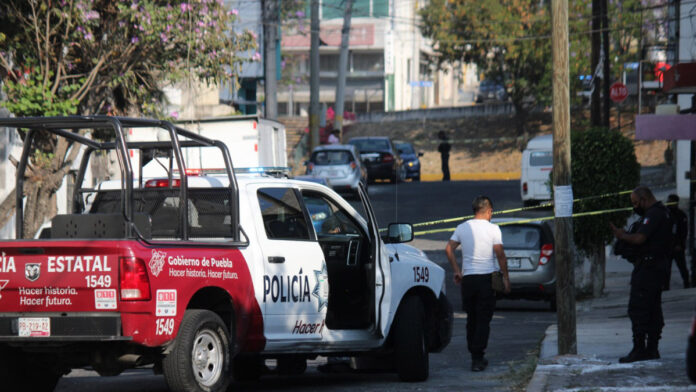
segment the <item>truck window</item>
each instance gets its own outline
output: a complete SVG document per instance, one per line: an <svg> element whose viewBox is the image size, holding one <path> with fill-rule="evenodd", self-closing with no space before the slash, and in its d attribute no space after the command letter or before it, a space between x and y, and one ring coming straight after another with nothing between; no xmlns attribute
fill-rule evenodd
<svg viewBox="0 0 696 392"><path fill-rule="evenodd" d="M552 153L551 151L534 151L530 153L530 166L552 166L553 162Z"/></svg>
<svg viewBox="0 0 696 392"><path fill-rule="evenodd" d="M307 222L294 189L290 188L263 188L258 190L257 194L266 233L268 239L285 240L310 240L310 233Z"/></svg>
<svg viewBox="0 0 696 392"><path fill-rule="evenodd" d="M232 219L229 206L231 195L229 189L190 189L188 194L189 202L189 236L191 240L197 240L215 238L231 238L233 234L231 225ZM181 239L181 230L179 230L179 190L151 189L151 190L134 190L134 208L137 213L145 213L150 215L152 226L152 238L157 239ZM116 213L121 211L121 190L99 192L91 208L89 213Z"/></svg>

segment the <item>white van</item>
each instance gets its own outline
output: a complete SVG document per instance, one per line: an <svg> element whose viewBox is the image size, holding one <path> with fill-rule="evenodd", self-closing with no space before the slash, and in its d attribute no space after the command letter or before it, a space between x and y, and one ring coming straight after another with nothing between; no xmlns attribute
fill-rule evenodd
<svg viewBox="0 0 696 392"><path fill-rule="evenodd" d="M522 153L520 186L521 198L526 206L539 201L547 201L551 199L550 178L550 174L552 170L553 157L552 153L553 147L553 143L552 134L536 136L529 141L527 147Z"/></svg>

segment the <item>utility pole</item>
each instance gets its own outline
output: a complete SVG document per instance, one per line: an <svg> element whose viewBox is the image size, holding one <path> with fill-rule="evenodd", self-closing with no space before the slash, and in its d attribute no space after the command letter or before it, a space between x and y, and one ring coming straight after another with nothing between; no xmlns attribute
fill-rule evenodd
<svg viewBox="0 0 696 392"><path fill-rule="evenodd" d="M609 50L609 38L608 11L607 0L601 0L602 45L603 51L602 55L603 61L603 101L602 108L603 106L602 125L608 129L610 126L610 107L611 103L610 98L610 86L611 82Z"/></svg>
<svg viewBox="0 0 696 392"><path fill-rule="evenodd" d="M340 47L338 77L336 95L335 128L339 131L339 139L343 141L343 117L345 101L345 96L346 78L348 63L349 45L351 18L353 0L344 0L345 7L344 12L344 19L342 31L341 48Z"/></svg>
<svg viewBox="0 0 696 392"><path fill-rule="evenodd" d="M598 78L599 72L600 47L601 39L600 33L601 25L601 7L600 2L603 0L592 0L591 42L591 66L592 76L591 85L592 85L590 101L591 126L601 126L601 111L600 90L600 86Z"/></svg>
<svg viewBox="0 0 696 392"><path fill-rule="evenodd" d="M319 0L311 0L311 37L310 60L310 110L309 117L310 139L310 152L319 145L319 93L320 89L319 82L319 74L320 70L319 57Z"/></svg>
<svg viewBox="0 0 696 392"><path fill-rule="evenodd" d="M553 178L556 238L555 247L557 285L556 290L558 330L558 355L577 354L574 272L571 249L572 243L572 202L570 136L570 118L568 26L568 0L552 0L552 29L553 93Z"/></svg>
<svg viewBox="0 0 696 392"><path fill-rule="evenodd" d="M264 45L264 84L265 106L264 114L266 118L276 120L278 115L277 94L277 90L276 47L277 41L279 17L277 0L263 0L263 29L264 35L263 39Z"/></svg>

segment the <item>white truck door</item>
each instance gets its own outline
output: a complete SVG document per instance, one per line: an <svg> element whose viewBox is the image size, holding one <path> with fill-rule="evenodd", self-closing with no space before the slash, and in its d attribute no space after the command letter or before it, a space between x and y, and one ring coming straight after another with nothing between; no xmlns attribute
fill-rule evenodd
<svg viewBox="0 0 696 392"><path fill-rule="evenodd" d="M362 182L359 189L360 198L364 208L369 227L372 246L372 256L375 261L375 305L376 327L383 337L387 335L387 325L391 303L391 269L388 251L380 238L378 225L366 191Z"/></svg>
<svg viewBox="0 0 696 392"><path fill-rule="evenodd" d="M261 290L261 305L264 310L264 331L268 343L281 346L286 342L290 345L299 341L320 341L325 330L325 318L328 302L328 281L323 253L317 242L311 240L312 234L308 218L300 203L298 191L291 187L270 187L260 184L252 188L258 201L254 213L260 248L263 255L264 270L263 285L256 290Z"/></svg>

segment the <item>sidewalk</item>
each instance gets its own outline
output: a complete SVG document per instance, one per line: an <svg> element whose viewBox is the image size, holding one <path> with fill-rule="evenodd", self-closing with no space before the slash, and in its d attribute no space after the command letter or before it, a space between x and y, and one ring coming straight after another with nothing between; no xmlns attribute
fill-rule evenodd
<svg viewBox="0 0 696 392"><path fill-rule="evenodd" d="M630 275L633 265L612 255L607 257L607 274L605 294L600 298L577 303L577 355L557 356L557 329L555 324L549 327L543 340L538 364L533 377L527 387L527 392L542 392L619 391L623 392L696 391L696 385L691 385L686 373L685 355L687 340L696 301L696 289L684 289L675 264L672 271L671 290L663 292L663 307L665 326L659 349L662 359L624 364L618 364L618 358L627 354L632 348L631 324L627 315Z"/></svg>

